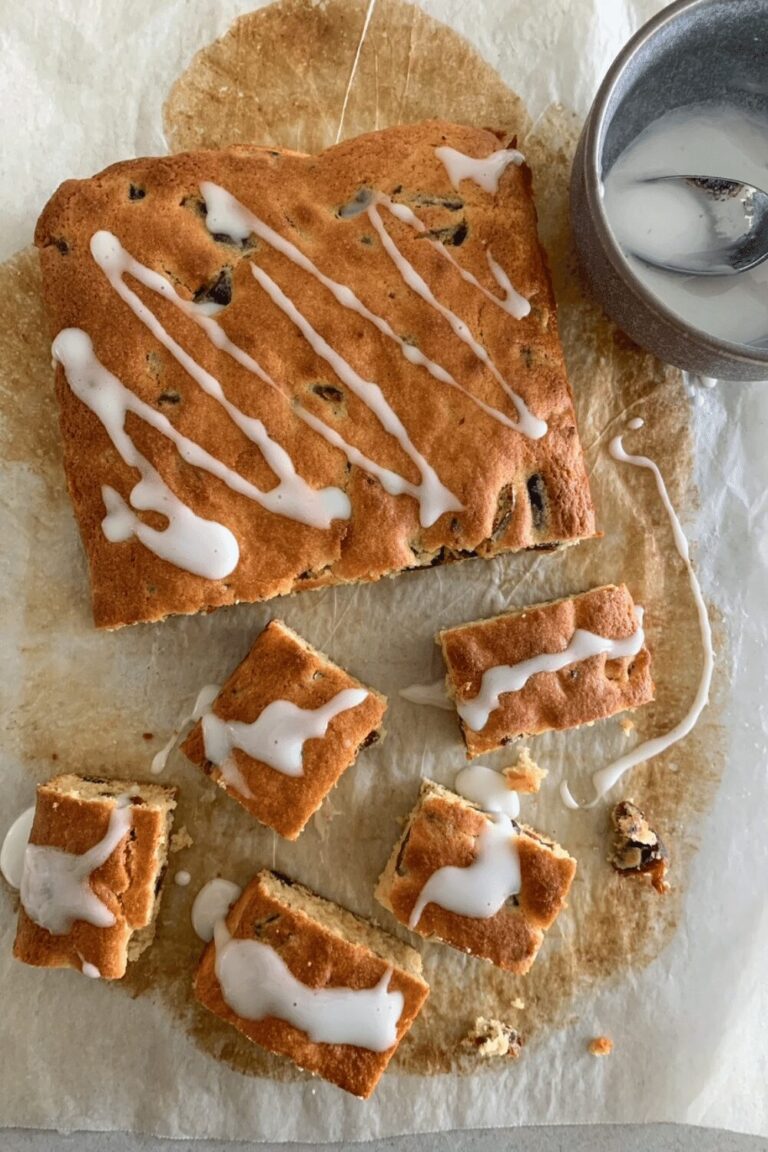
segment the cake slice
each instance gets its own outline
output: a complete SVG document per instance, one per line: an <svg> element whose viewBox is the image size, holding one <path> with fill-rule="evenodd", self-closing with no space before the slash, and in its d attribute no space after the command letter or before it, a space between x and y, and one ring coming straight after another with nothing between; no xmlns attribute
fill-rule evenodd
<svg viewBox="0 0 768 1152"><path fill-rule="evenodd" d="M313 813L362 749L378 741L387 704L385 696L366 687L280 621L272 620L257 638L245 659L234 671L211 706L181 747L185 754L255 818L289 840L296 839Z"/></svg>
<svg viewBox="0 0 768 1152"><path fill-rule="evenodd" d="M364 581L462 558L568 545L595 534L594 513L556 321L556 307L537 227L531 175L511 134L435 120L372 132L311 157L274 148L244 147L124 161L89 179L62 184L45 208L35 230L55 357L66 477L88 559L96 624L110 628L328 585Z"/></svg>
<svg viewBox="0 0 768 1152"><path fill-rule="evenodd" d="M421 975L421 959L417 951L357 916L272 872L261 871L251 882L214 931L214 938L204 952L195 980L195 995L201 1004L259 1045L359 1097L368 1098L423 1005L429 990Z"/></svg>
<svg viewBox="0 0 768 1152"><path fill-rule="evenodd" d="M425 778L417 802L376 886L376 899L403 924L426 938L436 937L451 946L515 974L529 971L543 942L544 935L564 906L576 868L576 861L559 845L517 821L483 812L477 805ZM438 897L451 907L438 903Z"/></svg>
<svg viewBox="0 0 768 1152"><path fill-rule="evenodd" d="M578 595L509 612L494 618L472 622L440 632L438 637L447 669L447 687L457 709L469 758L493 751L519 737L585 725L652 701L654 693L650 654L645 644L642 609L637 609L626 586L607 585Z"/></svg>
<svg viewBox="0 0 768 1152"><path fill-rule="evenodd" d="M13 954L24 963L41 967L78 969L88 976L119 980L125 973L128 962L136 959L153 941L167 859L177 789L157 785L66 774L38 786L34 819L25 856L20 893L21 903Z"/></svg>

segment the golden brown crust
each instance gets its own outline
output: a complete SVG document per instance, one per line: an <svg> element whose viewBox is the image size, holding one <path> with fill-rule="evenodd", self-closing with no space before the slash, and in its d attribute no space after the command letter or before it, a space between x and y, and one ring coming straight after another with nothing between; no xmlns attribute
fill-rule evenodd
<svg viewBox="0 0 768 1152"><path fill-rule="evenodd" d="M520 974L530 970L547 931L563 907L576 869L576 861L556 845L547 842L522 824L516 843L521 869L521 890L493 916L484 920L463 916L431 903L427 904L414 931L426 937L436 937L458 949L488 961L505 970ZM376 889L376 899L406 926L425 883L439 867L468 867L476 857L477 838L487 818L478 807L428 780L423 780L417 804L410 814L403 836L395 847Z"/></svg>
<svg viewBox="0 0 768 1152"><path fill-rule="evenodd" d="M315 903L322 923L306 911L291 905L283 887L291 882L263 870L251 882L228 913L227 927L235 939L257 939L275 949L296 978L311 988L332 987L363 989L375 987L390 966L393 970L388 988L403 993L404 1005L397 1028L397 1043L382 1054L352 1045L311 1042L306 1034L283 1020L272 1017L257 1021L239 1018L225 1002L215 972L215 945L210 943L203 954L195 980L195 994L200 1003L262 1047L288 1058L301 1067L362 1098L370 1096L394 1053L424 1004L430 989L417 973L420 968L416 952L409 948L411 971L397 963L405 947L394 939L392 953L387 952L387 935L356 918L357 932L349 936L364 937L368 929L377 951L356 939L346 939L345 922L351 914L345 912L331 928L335 913L342 910L301 887L302 905L309 909Z"/></svg>
<svg viewBox="0 0 768 1152"><path fill-rule="evenodd" d="M30 836L30 844L46 845L77 854L85 853L105 836L118 795L131 798L132 832L124 838L102 867L91 873L91 888L115 916L115 925L104 929L77 919L68 933L56 936L32 921L21 905L13 954L24 963L41 967L82 969L84 961L96 967L103 979L119 979L124 975L134 934L143 933L142 948L152 941L149 931L156 915L165 868L176 789L134 782L62 775L38 786L34 820Z"/></svg>
<svg viewBox="0 0 768 1152"><path fill-rule="evenodd" d="M98 419L73 395L60 368L57 383L67 479L89 561L96 624L110 627L346 581L359 581L456 558L571 542L594 535L594 516L557 329L554 298L538 236L528 168L508 166L493 197L466 179L456 194L434 148L445 143L478 157L500 148L498 136L485 130L432 121L389 129L343 143L315 158L264 148L237 148L123 162L86 181L68 181L55 193L36 226L52 333L73 325L89 332L97 355L125 384L189 435L265 489L276 482L264 459L117 297L88 251L94 231L109 228L132 254L170 279L186 299L231 269L233 301L218 318L232 339L256 357L293 401L288 402L219 352L195 325L141 286L133 286L188 351L218 377L228 397L264 422L311 486L344 487L353 504L352 518L322 531L270 513L180 459L170 442L131 415L126 425L134 441L172 487L199 514L227 525L240 541L240 564L227 578L211 582L160 560L135 540L109 544L102 531L104 483L127 496L138 476L119 459ZM427 227L457 241L456 224L468 226L460 246L448 249L491 291L498 292L486 260L488 248L532 306L529 317L516 321L464 281L425 239L387 214L386 226L402 251L480 338L510 384L550 426L546 437L534 442L488 416L465 396L407 362L396 345L355 313L338 305L320 283L266 245L241 247L211 237L200 214L200 181L217 181L303 250L324 272L353 286L362 300L482 399L515 419L515 411L496 380L432 307L410 292L364 216L344 221L335 213L364 186L374 187L413 207ZM290 406L297 399L378 463L417 481L414 466L368 408L342 384L259 287L247 265L256 260L301 306L303 313L350 359L361 376L378 381L413 439L466 510L445 514L430 528L420 528L417 504L410 496L392 496L295 417ZM162 518L144 514L146 522L162 528Z"/></svg>
<svg viewBox="0 0 768 1152"><path fill-rule="evenodd" d="M454 699L462 701L473 699L479 691L484 672L497 665L514 664L539 655L564 651L577 627L611 639L630 637L637 627L634 603L626 586L607 585L573 597L527 607L490 619L466 624L441 632L438 638L448 670L448 688ZM557 672L542 672L532 676L520 691L502 694L499 707L491 713L487 723L479 734L460 721L469 758L497 749L520 736L581 726L652 701L654 692L650 654L644 646L636 657L609 660L603 655L575 663Z"/></svg>
<svg viewBox="0 0 768 1152"><path fill-rule="evenodd" d="M257 819L291 841L296 838L345 770L354 762L360 749L377 739L387 704L386 697L368 687L368 697L360 704L332 718L325 737L308 739L303 746L303 776L290 777L236 749L232 755L253 796L249 798L225 782L219 769L206 759L201 722L195 726L182 746L182 751ZM279 620L272 620L257 638L247 656L229 678L213 704L213 712L222 719L252 723L271 702L282 698L306 709L319 708L344 689L367 687L322 655Z"/></svg>

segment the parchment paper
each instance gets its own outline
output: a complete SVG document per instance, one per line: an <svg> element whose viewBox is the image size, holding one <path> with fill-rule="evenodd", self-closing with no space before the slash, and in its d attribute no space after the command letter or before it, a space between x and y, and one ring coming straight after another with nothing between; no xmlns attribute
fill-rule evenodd
<svg viewBox="0 0 768 1152"><path fill-rule="evenodd" d="M3 826L32 799L35 782L63 769L141 775L201 683L225 677L271 614L278 615L391 698L387 741L363 755L295 846L257 827L176 753L166 775L183 788L178 820L196 840L174 862L194 875L189 889L167 886L156 943L119 987L26 968L11 960L15 899L0 891L3 1062L0 1071L3 1124L130 1129L167 1135L322 1141L451 1127L564 1122L678 1120L767 1133L768 1007L764 975L767 920L765 663L768 392L756 384L704 390L637 350L585 301L569 246L566 205L567 170L579 125L603 70L631 31L660 4L601 0L406 5L397 0L378 3L353 70L367 10L362 0L286 4L259 13L190 66L191 58L253 4L138 0L128 5L0 4L4 133L0 195L0 256L28 244L38 210L59 181L135 153L253 138L308 149L332 142L344 107L343 135L431 113L491 122L513 117L534 172L542 232L552 263L563 335L604 538L562 553L470 562L382 582L100 635L90 624L84 561L63 482L35 252L24 251L0 268L0 437L2 441L2 815ZM580 860L572 898L529 977L516 980L437 945L423 945L431 1001L373 1100L363 1105L255 1050L191 1003L190 980L199 949L187 922L194 892L214 873L245 881L259 866L274 864L329 896L392 927L371 891L423 774L448 783L464 758L453 717L399 701L397 689L441 672L432 637L438 627L622 578L646 607L659 698L628 736L616 721L531 742L532 752L550 774L540 797L523 800L523 818L561 840ZM658 459L686 521L715 624L719 659L713 703L690 739L632 776L623 792L651 811L671 849L673 891L665 898L614 877L604 861L606 810L569 814L556 796L564 772L585 797L589 771L642 737L669 728L687 708L701 669L697 632L687 582L649 478L611 461L604 448L632 414L647 421L627 444ZM456 1045L479 1011L511 1020L527 1038L522 1060L502 1067L473 1065ZM615 1053L602 1061L586 1055L586 1041L602 1032L613 1036ZM163 99L187 66L168 103L163 136ZM467 37L482 58L433 17Z"/></svg>

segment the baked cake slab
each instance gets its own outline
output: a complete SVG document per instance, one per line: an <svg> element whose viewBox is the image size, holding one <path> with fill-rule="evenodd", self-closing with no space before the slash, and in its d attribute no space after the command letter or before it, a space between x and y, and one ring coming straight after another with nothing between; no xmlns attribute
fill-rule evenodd
<svg viewBox="0 0 768 1152"><path fill-rule="evenodd" d="M195 994L200 1003L259 1045L359 1097L369 1097L423 1005L429 990L421 975L421 958L414 949L351 913L274 873L261 871L215 929L214 939L204 952L195 980Z"/></svg>
<svg viewBox="0 0 768 1152"><path fill-rule="evenodd" d="M41 967L78 969L88 976L119 980L125 973L127 963L137 958L153 940L168 852L176 790L158 785L69 775L62 775L38 786L34 818L24 862L20 894L22 898L13 955L25 963Z"/></svg>
<svg viewBox="0 0 768 1152"><path fill-rule="evenodd" d="M426 938L433 937L508 971L523 975L532 966L548 929L564 906L576 868L576 861L558 845L519 822L483 812L477 805L429 780L423 780L418 801L378 883L375 897L398 921ZM436 875L442 870L445 881L458 884L452 895L470 906L474 902L476 915L462 914L437 902ZM508 887L495 890L498 879Z"/></svg>
<svg viewBox="0 0 768 1152"><path fill-rule="evenodd" d="M378 740L387 703L385 696L365 686L316 650L278 619L269 623L182 746L182 751L257 819L291 841L296 838L345 770L355 761L359 751Z"/></svg>
<svg viewBox="0 0 768 1152"><path fill-rule="evenodd" d="M537 229L531 175L509 134L432 121L362 136L313 157L255 146L122 162L88 180L67 182L55 193L38 222L36 236L54 345L66 475L89 564L95 621L108 628L339 583L364 581L465 557L573 543L595 533L593 510L556 323L555 304Z"/></svg>
<svg viewBox="0 0 768 1152"><path fill-rule="evenodd" d="M654 693L650 653L645 645L641 609L637 609L626 586L606 585L573 597L545 603L442 631L437 637L447 668L447 690L456 705L469 758L494 750L521 736L578 727L651 702Z"/></svg>

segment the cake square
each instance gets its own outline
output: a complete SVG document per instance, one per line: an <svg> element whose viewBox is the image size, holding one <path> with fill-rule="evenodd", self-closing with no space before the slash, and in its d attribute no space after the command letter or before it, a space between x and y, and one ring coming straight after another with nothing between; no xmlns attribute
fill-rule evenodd
<svg viewBox="0 0 768 1152"><path fill-rule="evenodd" d="M182 751L255 818L289 840L295 839L361 750L379 740L387 701L381 693L366 687L280 621L274 619L257 638L247 656L229 678L212 705L182 745Z"/></svg>
<svg viewBox="0 0 768 1152"><path fill-rule="evenodd" d="M595 535L594 514L557 327L555 303L537 228L531 176L509 133L433 121L384 129L309 156L272 148L245 147L125 161L87 180L65 182L44 209L35 231L54 346L66 477L89 564L95 622L109 628L337 583L365 581L462 558L530 548L550 549Z"/></svg>
<svg viewBox="0 0 768 1152"><path fill-rule="evenodd" d="M542 944L545 933L565 905L577 863L563 848L530 828L515 821L489 815L473 803L425 778L416 804L377 884L376 899L401 923L426 938L437 938L453 947L518 975L529 971ZM434 889L434 876L444 868L462 872L460 896L466 907L474 903L473 912L483 904L483 915L459 913L427 898L427 883ZM485 850L483 839L494 828L494 861L487 860L500 873L507 871L510 884L497 891L488 867L476 869ZM493 914L488 914L508 891L508 895Z"/></svg>
<svg viewBox="0 0 768 1152"><path fill-rule="evenodd" d="M195 995L203 1006L229 1023L255 1043L359 1097L368 1098L428 997L429 988L421 976L421 959L417 951L373 925L282 876L263 870L254 878L215 930L214 938L203 954L195 981Z"/></svg>
<svg viewBox="0 0 768 1152"><path fill-rule="evenodd" d="M75 968L90 976L117 980L125 974L127 963L135 959L152 943L167 863L176 789L152 784L64 774L38 786L34 818L25 855L20 893L21 901L13 955L28 965L51 968Z"/></svg>
<svg viewBox="0 0 768 1152"><path fill-rule="evenodd" d="M650 653L645 645L641 609L636 609L626 585L608 585L568 598L539 604L445 630L437 636L447 668L447 689L456 706L469 758L493 751L519 737L585 725L650 702L654 695Z"/></svg>

